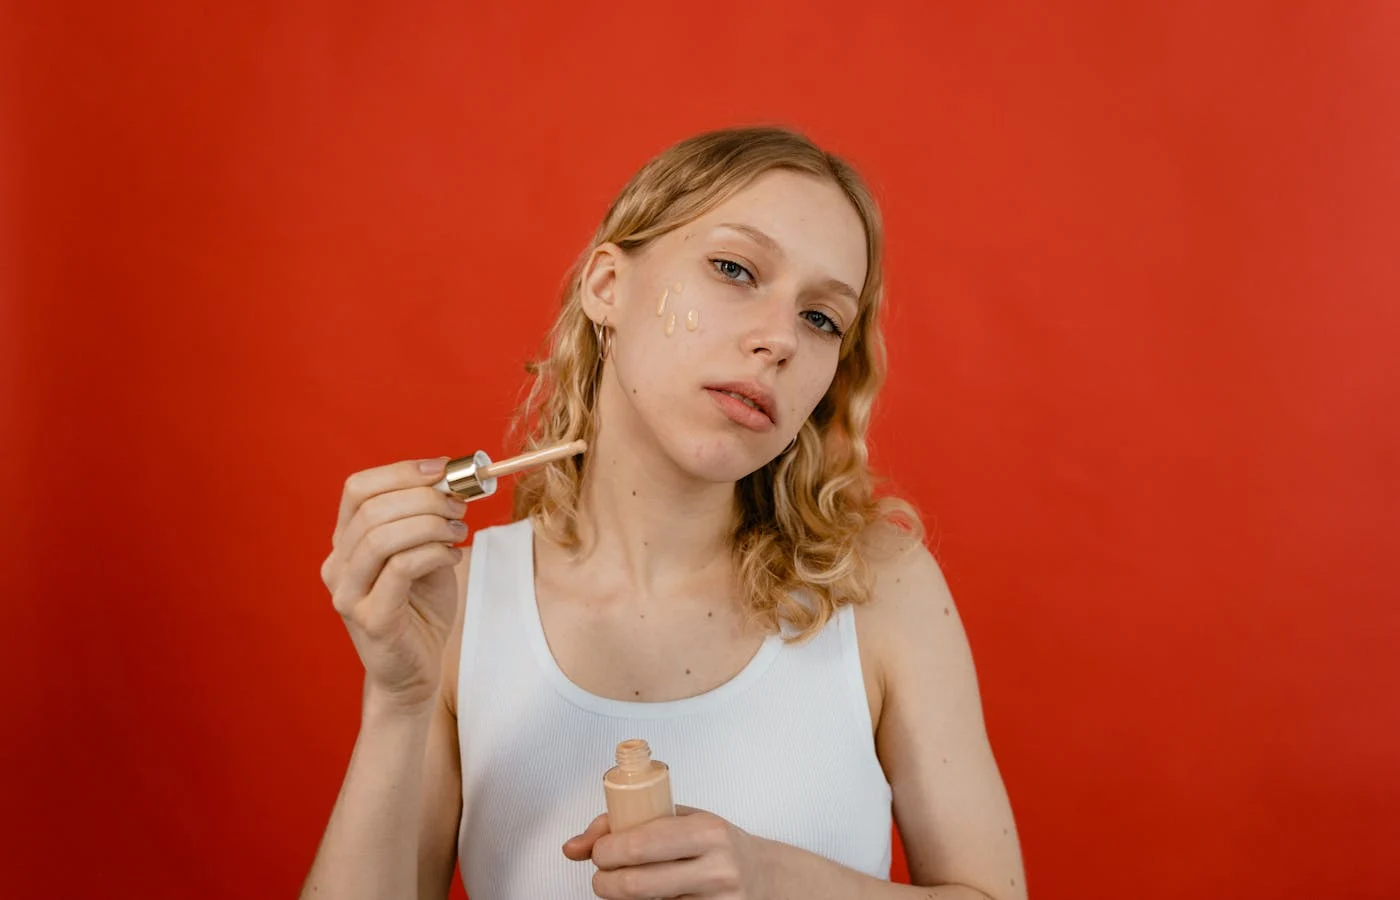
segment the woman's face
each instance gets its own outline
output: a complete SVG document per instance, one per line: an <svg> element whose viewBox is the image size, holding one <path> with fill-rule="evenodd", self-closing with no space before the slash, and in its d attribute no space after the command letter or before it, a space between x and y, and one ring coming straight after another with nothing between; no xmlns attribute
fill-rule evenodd
<svg viewBox="0 0 1400 900"><path fill-rule="evenodd" d="M709 481L736 481L767 464L788 445L829 388L837 368L843 333L854 323L867 268L865 231L853 205L836 185L803 174L780 170L767 173L698 219L660 237L633 254L607 244L595 252L584 272L583 301L590 318L615 330L611 356L605 365L602 399L606 428L638 429L654 440L685 472Z"/></svg>

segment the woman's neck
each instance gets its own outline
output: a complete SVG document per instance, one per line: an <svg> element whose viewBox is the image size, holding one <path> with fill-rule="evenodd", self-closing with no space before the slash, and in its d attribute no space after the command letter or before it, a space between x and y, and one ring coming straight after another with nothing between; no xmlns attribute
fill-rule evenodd
<svg viewBox="0 0 1400 900"><path fill-rule="evenodd" d="M587 455L578 508L582 555L593 573L607 573L606 580L638 600L665 599L711 578L729 579L732 570L731 544L736 512L734 483L701 481L681 470L637 421L629 421L625 414L611 417L606 428L600 428Z"/></svg>

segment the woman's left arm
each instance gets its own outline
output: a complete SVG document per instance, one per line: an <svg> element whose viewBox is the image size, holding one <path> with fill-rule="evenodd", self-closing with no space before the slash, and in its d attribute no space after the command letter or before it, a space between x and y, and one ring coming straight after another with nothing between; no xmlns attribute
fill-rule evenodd
<svg viewBox="0 0 1400 900"><path fill-rule="evenodd" d="M883 688L875 745L893 791L894 812L908 862L912 886L877 880L795 847L765 841L757 851L771 867L772 897L959 900L1025 900L1027 893L1018 838L1009 800L987 737L974 665L965 631L941 570L923 544L896 550L875 548L875 602L856 609L862 656L870 660Z"/></svg>
<svg viewBox="0 0 1400 900"><path fill-rule="evenodd" d="M876 565L875 602L856 609L862 655L870 654L883 689L876 739L877 751L893 791L894 812L914 885L943 887L940 893L913 896L986 897L995 900L1023 900L1027 894L1019 841L1010 803L986 732L974 662L958 611L939 566L923 544L885 553Z"/></svg>

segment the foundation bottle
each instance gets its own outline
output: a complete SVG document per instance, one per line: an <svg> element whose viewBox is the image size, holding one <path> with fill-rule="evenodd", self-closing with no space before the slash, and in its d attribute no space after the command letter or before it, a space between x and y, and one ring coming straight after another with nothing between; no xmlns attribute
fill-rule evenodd
<svg viewBox="0 0 1400 900"><path fill-rule="evenodd" d="M640 825L655 818L675 815L668 768L664 763L652 759L650 747L645 740L631 739L621 742L616 749L616 766L606 772L603 779L610 830L618 832Z"/></svg>

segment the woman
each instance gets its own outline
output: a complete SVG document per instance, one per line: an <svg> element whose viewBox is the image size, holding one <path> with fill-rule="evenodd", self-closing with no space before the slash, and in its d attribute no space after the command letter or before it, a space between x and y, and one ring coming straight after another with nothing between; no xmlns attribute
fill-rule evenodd
<svg viewBox="0 0 1400 900"><path fill-rule="evenodd" d="M433 490L445 460L406 461L357 473L346 481L331 552L321 572L366 669L361 733L303 896L445 898L457 858L473 900L589 897L1016 898L1026 895L1013 817L984 729L973 664L953 602L908 505L874 495L864 439L882 372L880 218L867 189L847 165L788 130L749 127L684 140L646 165L621 192L568 282L559 317L519 421L532 448L584 437L588 452L520 478L513 524L483 531L464 553L464 505ZM679 814L612 835L604 814L601 778L618 740L642 737L671 769ZM915 886L889 883L891 811L902 836Z"/></svg>

